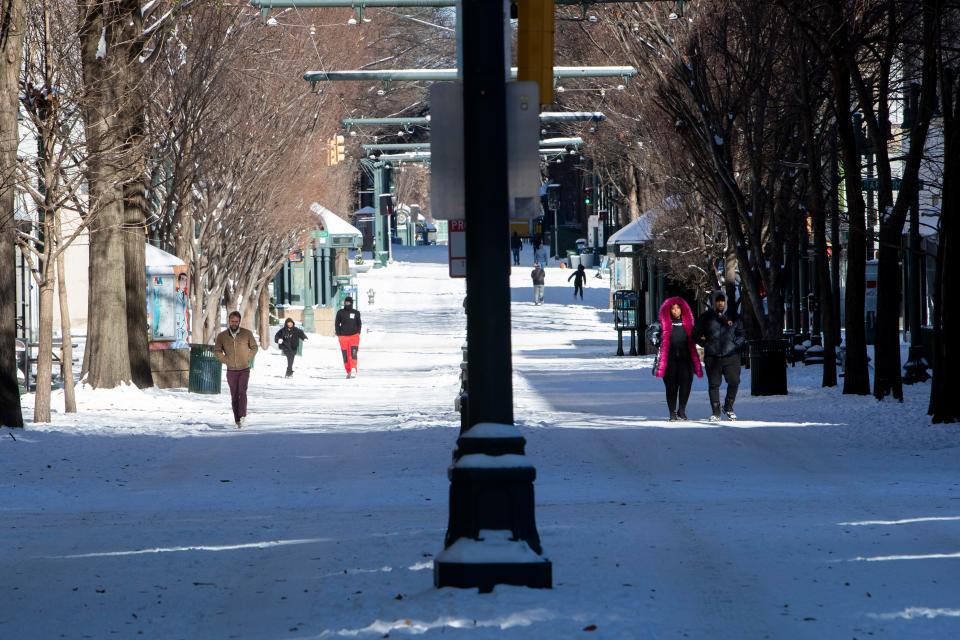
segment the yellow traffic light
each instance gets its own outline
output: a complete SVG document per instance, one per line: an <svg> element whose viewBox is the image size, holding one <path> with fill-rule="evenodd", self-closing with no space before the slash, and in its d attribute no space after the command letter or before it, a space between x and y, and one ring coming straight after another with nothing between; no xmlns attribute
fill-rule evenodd
<svg viewBox="0 0 960 640"><path fill-rule="evenodd" d="M335 139L332 138L327 141L327 162L328 166L333 166L337 164L336 152Z"/></svg>
<svg viewBox="0 0 960 640"><path fill-rule="evenodd" d="M554 21L554 0L517 0L518 36L518 81L533 81L538 83L541 107L553 103Z"/></svg>

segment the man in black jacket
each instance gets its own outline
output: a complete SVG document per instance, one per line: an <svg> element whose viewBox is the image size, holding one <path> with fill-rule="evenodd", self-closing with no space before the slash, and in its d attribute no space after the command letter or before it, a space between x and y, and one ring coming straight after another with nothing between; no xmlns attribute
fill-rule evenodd
<svg viewBox="0 0 960 640"><path fill-rule="evenodd" d="M734 405L740 380L740 355L746 343L745 333L740 320L731 312L727 310L726 297L721 292L714 297L714 307L701 315L694 328L694 334L698 343L704 347L704 360L709 386L709 396L712 410L711 421L719 421L721 413L719 394L722 379L726 380L727 386L723 412L731 420L736 420Z"/></svg>
<svg viewBox="0 0 960 640"><path fill-rule="evenodd" d="M359 311L353 308L353 298L349 296L344 299L343 308L338 311L335 318L335 332L338 337L344 363L347 378L356 377L357 373L357 359L362 323Z"/></svg>
<svg viewBox="0 0 960 640"><path fill-rule="evenodd" d="M522 239L515 230L511 237L511 247L513 258L513 265L520 265L520 255L523 245Z"/></svg>
<svg viewBox="0 0 960 640"><path fill-rule="evenodd" d="M287 358L287 364L286 377L291 377L293 373L293 362L297 354L298 348L301 340L306 340L308 336L297 326L292 318L287 318L283 326L276 332L274 340L278 343L281 350Z"/></svg>

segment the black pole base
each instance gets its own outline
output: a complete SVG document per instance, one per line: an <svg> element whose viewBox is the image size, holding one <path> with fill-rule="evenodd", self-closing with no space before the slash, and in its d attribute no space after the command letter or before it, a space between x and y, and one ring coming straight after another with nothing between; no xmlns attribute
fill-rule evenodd
<svg viewBox="0 0 960 640"><path fill-rule="evenodd" d="M534 481L537 473L524 454L525 440L513 424L478 423L461 434L448 474L450 481L449 518L443 551L435 559L434 578L436 587L477 588L488 593L497 583L546 589L552 586L552 564L544 557L535 520Z"/></svg>
<svg viewBox="0 0 960 640"><path fill-rule="evenodd" d="M477 588L480 593L491 593L497 584L547 589L552 588L552 565L549 560L526 563L476 563L448 562L438 559L434 566L434 581L437 588L447 587L462 588Z"/></svg>
<svg viewBox="0 0 960 640"><path fill-rule="evenodd" d="M807 348L803 355L804 365L822 365L824 362L824 349L822 345L822 339L820 334L813 334L810 339L811 343L811 346Z"/></svg>
<svg viewBox="0 0 960 640"><path fill-rule="evenodd" d="M915 346L911 346L908 353L908 361L904 364L904 368L903 384L909 384L921 383L931 379L928 371L929 365L925 359L922 346L919 345Z"/></svg>

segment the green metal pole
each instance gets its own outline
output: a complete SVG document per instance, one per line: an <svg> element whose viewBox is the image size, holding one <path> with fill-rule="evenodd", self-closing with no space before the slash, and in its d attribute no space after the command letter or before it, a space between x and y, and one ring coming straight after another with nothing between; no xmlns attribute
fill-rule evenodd
<svg viewBox="0 0 960 640"><path fill-rule="evenodd" d="M380 162L372 163L373 169L374 190L375 224L375 248L374 257L376 261L373 265L377 268L386 266L387 259L384 254L384 249L385 245L384 241L386 234L381 203L381 196L384 192L384 163Z"/></svg>
<svg viewBox="0 0 960 640"><path fill-rule="evenodd" d="M302 287L302 298L304 306L303 319L303 325L304 331L315 332L314 303L314 282L316 275L314 268L315 262L315 254L316 250L312 245L304 251L302 266L303 270Z"/></svg>

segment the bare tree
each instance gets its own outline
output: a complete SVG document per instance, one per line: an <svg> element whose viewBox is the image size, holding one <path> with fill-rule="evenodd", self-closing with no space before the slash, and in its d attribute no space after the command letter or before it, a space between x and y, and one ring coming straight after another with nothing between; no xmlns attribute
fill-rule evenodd
<svg viewBox="0 0 960 640"><path fill-rule="evenodd" d="M205 7L193 12L190 23L181 25L171 37L152 78L146 122L153 142L150 159L152 218L154 235L190 264L191 282L192 331L195 341L210 341L219 328L223 305L241 309L250 324L265 289L293 247L299 245L304 231L317 225L307 208L312 199L330 198L346 204L349 168L317 167L322 147L339 126L334 116L321 117L321 108L336 103L338 96L330 93L313 94L302 80L301 52L307 38L316 48L325 47L333 61L352 54L350 45L316 42L306 28L272 29L262 24L253 10Z"/></svg>
<svg viewBox="0 0 960 640"><path fill-rule="evenodd" d="M23 40L26 28L26 6L24 0L0 0L0 426L23 427L23 422L16 376L16 294L15 247L16 229L15 206L15 177L18 144L19 74Z"/></svg>
<svg viewBox="0 0 960 640"><path fill-rule="evenodd" d="M936 263L936 276L933 285L934 309L932 323L934 330L933 376L928 412L934 424L960 422L960 405L953 396L954 390L952 365L956 361L958 341L953 328L957 323L957 303L955 291L949 283L960 280L960 261L957 248L957 222L960 215L960 81L960 58L956 49L944 45L956 42L960 34L960 13L955 5L945 15L942 39L938 44L938 71L944 143L943 148L943 179L938 234L939 239Z"/></svg>
<svg viewBox="0 0 960 640"><path fill-rule="evenodd" d="M90 291L88 311L88 333L83 369L87 382L95 387L112 387L135 379L142 386L150 383L146 349L145 287L142 207L136 184L143 172L142 115L143 106L138 90L144 67L159 55L166 30L180 10L192 4L192 0L161 0L144 4L139 0L78 0L78 26L85 93L84 107L85 133L93 160L88 166L89 197L100 203L99 213L91 224L90 243ZM126 229L133 235L128 244Z"/></svg>
<svg viewBox="0 0 960 640"><path fill-rule="evenodd" d="M34 422L49 422L53 348L53 310L55 287L59 290L61 321L61 377L64 387L65 411L76 412L72 366L71 332L62 254L76 238L86 231L86 224L93 219L81 192L87 161L78 97L82 95L80 79L76 73L78 54L76 47L70 45L74 16L66 4L43 0L30 6L23 72L25 127L28 138L35 140L36 153L24 157L18 166L18 186L36 213L36 222L31 233L22 232L18 243L30 262L31 270L39 291L39 342ZM71 212L75 221L65 235L63 216Z"/></svg>

